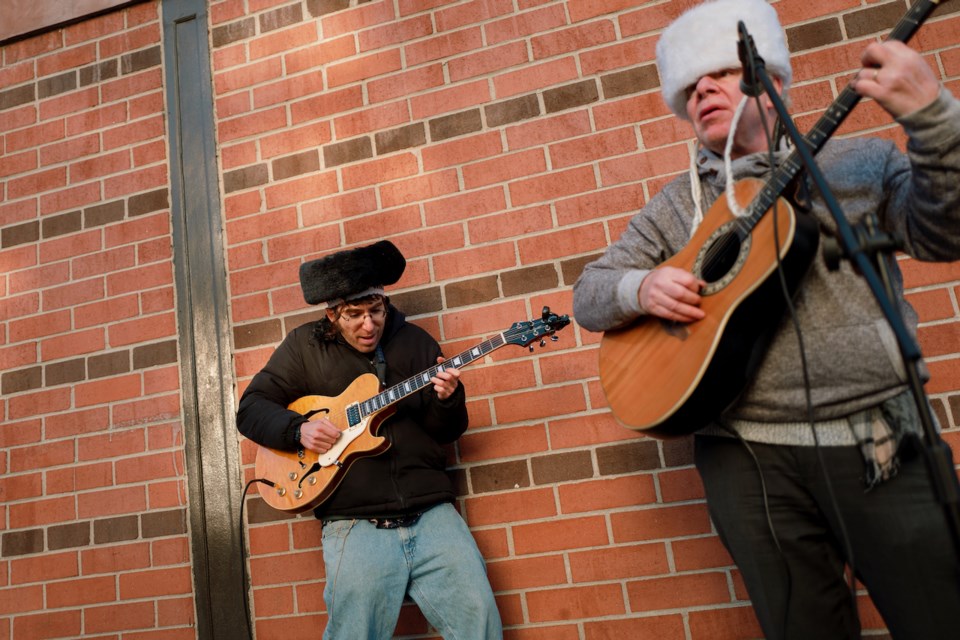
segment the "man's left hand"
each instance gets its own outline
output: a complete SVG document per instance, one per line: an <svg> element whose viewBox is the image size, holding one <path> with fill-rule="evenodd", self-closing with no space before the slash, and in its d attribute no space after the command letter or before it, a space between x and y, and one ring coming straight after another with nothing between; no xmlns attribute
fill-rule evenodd
<svg viewBox="0 0 960 640"><path fill-rule="evenodd" d="M452 367L445 367L443 371L439 371L430 381L434 384L434 388L440 400L445 400L453 394L459 383L460 371ZM437 363L440 364L445 362L444 358L438 356Z"/></svg>
<svg viewBox="0 0 960 640"><path fill-rule="evenodd" d="M881 43L874 42L868 45L863 54L861 60L864 66L854 78L853 87L861 96L873 98L889 113L895 118L905 116L931 104L939 96L940 84L933 71L920 54L901 42L891 40Z"/></svg>

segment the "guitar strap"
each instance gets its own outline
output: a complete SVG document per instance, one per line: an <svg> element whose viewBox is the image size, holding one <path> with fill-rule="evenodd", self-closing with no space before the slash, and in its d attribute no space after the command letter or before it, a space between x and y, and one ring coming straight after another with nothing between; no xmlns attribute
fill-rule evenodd
<svg viewBox="0 0 960 640"><path fill-rule="evenodd" d="M376 349L375 363L374 362L378 378L380 380L381 390L387 388L386 379L386 364L382 347L378 342Z"/></svg>

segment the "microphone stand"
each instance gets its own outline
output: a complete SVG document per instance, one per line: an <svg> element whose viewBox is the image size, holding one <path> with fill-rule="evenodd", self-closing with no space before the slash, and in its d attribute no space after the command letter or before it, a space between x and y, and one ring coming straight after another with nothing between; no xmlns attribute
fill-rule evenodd
<svg viewBox="0 0 960 640"><path fill-rule="evenodd" d="M752 40L742 22L738 25L749 62L744 64L744 82L749 85L755 77L769 97L836 224L839 251L834 251L831 257L836 261L838 254L850 261L858 274L864 278L894 333L907 373L909 388L913 394L924 435L924 441L921 445L935 495L943 507L956 550L960 556L960 487L949 448L936 430L919 371L919 366L922 356L918 346L908 331L893 303L894 296L890 282L886 252L899 248L894 238L878 232L875 218L868 217L854 229L844 215L807 146L807 142L797 129L766 70L764 61L757 53ZM883 283L878 275L878 268L883 275Z"/></svg>

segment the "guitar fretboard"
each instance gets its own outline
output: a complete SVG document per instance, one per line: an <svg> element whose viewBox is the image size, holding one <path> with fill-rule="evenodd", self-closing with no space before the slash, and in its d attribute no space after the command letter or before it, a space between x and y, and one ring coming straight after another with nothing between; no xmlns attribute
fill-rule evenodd
<svg viewBox="0 0 960 640"><path fill-rule="evenodd" d="M778 197L804 166L799 151L794 150L775 171L764 187L760 190L747 209L747 214L737 220L737 232L741 239L747 237L767 210L771 208ZM812 156L816 154L858 103L862 97L848 84L837 98L819 119L814 127L804 138ZM890 33L888 40L896 40L905 43L911 38L936 7L940 0L920 0L911 7Z"/></svg>
<svg viewBox="0 0 960 640"><path fill-rule="evenodd" d="M489 339L438 364L387 389L367 400L347 408L348 421L351 426L357 424L364 418L380 411L388 406L397 402L430 384L430 379L447 368L460 368L473 362L506 344L503 332Z"/></svg>

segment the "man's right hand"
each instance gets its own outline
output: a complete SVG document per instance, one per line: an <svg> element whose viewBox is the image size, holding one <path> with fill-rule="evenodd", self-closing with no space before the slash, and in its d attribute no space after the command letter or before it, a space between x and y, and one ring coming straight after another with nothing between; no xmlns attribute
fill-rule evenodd
<svg viewBox="0 0 960 640"><path fill-rule="evenodd" d="M326 453L334 445L341 434L340 430L331 422L325 418L319 418L302 424L300 428L300 443L306 449L319 454Z"/></svg>
<svg viewBox="0 0 960 640"><path fill-rule="evenodd" d="M682 322L691 322L705 318L705 312L699 308L701 300L700 291L707 283L697 278L689 272L675 267L665 266L654 269L642 280L638 293L638 298L642 309L648 314L670 320Z"/></svg>

